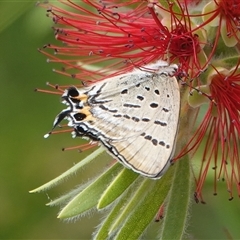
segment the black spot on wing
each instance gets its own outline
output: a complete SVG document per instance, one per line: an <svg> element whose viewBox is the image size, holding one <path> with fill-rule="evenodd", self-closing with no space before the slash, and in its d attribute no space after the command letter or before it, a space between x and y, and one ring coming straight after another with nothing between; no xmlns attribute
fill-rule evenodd
<svg viewBox="0 0 240 240"><path fill-rule="evenodd" d="M99 109L100 108L104 110L108 111L109 109L103 105L99 105Z"/></svg>
<svg viewBox="0 0 240 240"><path fill-rule="evenodd" d="M155 124L162 126L167 126L167 123L166 122L162 122L158 120L155 120L154 123Z"/></svg>
<svg viewBox="0 0 240 240"><path fill-rule="evenodd" d="M68 90L67 95L71 97L75 97L79 96L79 93L75 87L72 87L67 90L67 92Z"/></svg>
<svg viewBox="0 0 240 240"><path fill-rule="evenodd" d="M152 142L155 147L156 145L157 147L158 143L157 139L152 139Z"/></svg>
<svg viewBox="0 0 240 240"><path fill-rule="evenodd" d="M127 94L128 93L128 89L125 89L121 91L121 94Z"/></svg>
<svg viewBox="0 0 240 240"><path fill-rule="evenodd" d="M145 122L149 122L151 120L147 118L142 118L142 121Z"/></svg>
<svg viewBox="0 0 240 240"><path fill-rule="evenodd" d="M136 122L139 122L140 120L140 119L136 117L132 117L132 120Z"/></svg>
<svg viewBox="0 0 240 240"><path fill-rule="evenodd" d="M130 119L130 116L126 114L124 114L123 117L127 119Z"/></svg>
<svg viewBox="0 0 240 240"><path fill-rule="evenodd" d="M68 102L71 101L72 103L79 104L80 102L80 100L73 98L70 97L68 101Z"/></svg>
<svg viewBox="0 0 240 240"><path fill-rule="evenodd" d="M115 109L110 109L107 107L101 104L100 106L99 104L99 108L100 108L106 111L113 113L117 113L119 111Z"/></svg>
<svg viewBox="0 0 240 240"><path fill-rule="evenodd" d="M156 103L151 103L150 106L152 108L157 108L158 106L158 104Z"/></svg>
<svg viewBox="0 0 240 240"><path fill-rule="evenodd" d="M116 113L119 112L115 109L109 109L108 111L112 113Z"/></svg>
<svg viewBox="0 0 240 240"><path fill-rule="evenodd" d="M82 113L77 113L73 115L74 119L77 121L81 121L86 118L86 114Z"/></svg>
<svg viewBox="0 0 240 240"><path fill-rule="evenodd" d="M145 100L144 99L144 97L139 95L138 94L137 99L139 99L141 101Z"/></svg>
<svg viewBox="0 0 240 240"><path fill-rule="evenodd" d="M159 144L159 145L164 146L165 146L165 142L164 141L160 141Z"/></svg>
<svg viewBox="0 0 240 240"><path fill-rule="evenodd" d="M120 114L114 114L113 116L117 118L121 118L123 116Z"/></svg>
<svg viewBox="0 0 240 240"><path fill-rule="evenodd" d="M170 149L170 145L165 143L164 141L159 141L158 145L159 144L161 146L166 147L166 149Z"/></svg>
<svg viewBox="0 0 240 240"><path fill-rule="evenodd" d="M162 110L165 112L169 112L169 109L163 107Z"/></svg>
<svg viewBox="0 0 240 240"><path fill-rule="evenodd" d="M148 135L144 137L146 140L151 140L152 138L152 136Z"/></svg>
<svg viewBox="0 0 240 240"><path fill-rule="evenodd" d="M123 104L124 107L133 108L138 108L142 107L139 105L127 103Z"/></svg>

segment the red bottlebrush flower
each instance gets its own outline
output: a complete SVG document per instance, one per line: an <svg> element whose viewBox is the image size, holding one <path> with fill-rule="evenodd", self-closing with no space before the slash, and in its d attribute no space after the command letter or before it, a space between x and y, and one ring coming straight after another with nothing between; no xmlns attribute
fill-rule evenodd
<svg viewBox="0 0 240 240"><path fill-rule="evenodd" d="M58 71L65 75L80 79L85 82L104 78L105 75L111 76L131 70L134 67L139 67L159 59L164 59L170 62L178 62L180 67L179 71L188 74L193 77L206 67L208 60L202 49L206 45L206 40L204 30L198 29L190 19L190 16L186 10L186 5L183 9L181 2L170 3L163 7L158 2L150 3L147 1L105 1L99 2L86 0L79 4L69 1L63 3L72 8L72 12L50 5L48 13L57 25L55 28L56 39L63 41L64 46L60 47L55 45L47 45L44 47L54 50L54 56L46 52L43 52L49 56L50 61L63 63L65 66L62 71ZM101 62L101 68L97 65ZM96 79L93 80L93 74ZM114 73L111 69L115 69Z"/></svg>
<svg viewBox="0 0 240 240"><path fill-rule="evenodd" d="M59 27L55 27L56 37L67 45L62 47L51 45L45 46L48 48L53 48L58 57L49 56L52 61L61 62L67 66L61 73L66 74L71 71L71 76L86 81L91 77L91 81L94 77L102 78L107 75L110 76L119 73L129 71L135 66L141 66L160 58L165 54L168 45L170 34L162 25L160 29L151 17L146 1L130 1L126 2L118 1L104 1L101 5L95 1L82 1L88 6L78 5L70 1L63 2L73 8L73 12L67 11L53 6L48 10L54 21ZM66 56L63 60L58 59L60 55ZM127 6L130 9L134 7L134 11L129 9L126 13ZM101 68L97 67L97 63L101 63ZM114 68L117 72L111 73Z"/></svg>
<svg viewBox="0 0 240 240"><path fill-rule="evenodd" d="M197 187L196 188L196 199L200 198L203 203L201 192L206 176L210 168L214 170L214 194L217 195L217 182L220 180L226 181L228 190L230 195L230 201L233 197L234 184L240 197L240 173L239 150L240 120L240 71L239 64L230 70L221 67L215 68L213 70L208 76L208 81L207 85L198 87L201 89L208 89L211 95L211 98L215 100L211 102L210 101L208 109L203 119L203 120L191 141L187 146L188 150L199 147L202 142L206 141L203 153L200 172L196 180Z"/></svg>
<svg viewBox="0 0 240 240"><path fill-rule="evenodd" d="M203 18L206 24L213 27L218 27L218 28L221 33L222 38L227 47L232 47L234 46L239 42L240 38L240 33L239 29L240 25L240 2L237 0L231 0L227 1L223 0L213 0L206 4L206 5L203 9ZM218 40L218 38L216 38L216 43ZM219 35L218 33L217 36Z"/></svg>

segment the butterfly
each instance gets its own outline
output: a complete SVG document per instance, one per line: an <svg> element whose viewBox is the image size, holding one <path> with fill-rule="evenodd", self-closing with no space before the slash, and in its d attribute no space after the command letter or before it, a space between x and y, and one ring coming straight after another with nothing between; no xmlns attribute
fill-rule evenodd
<svg viewBox="0 0 240 240"><path fill-rule="evenodd" d="M178 66L174 64L170 65L166 62L160 60L155 63L150 64L127 73L112 77L96 83L88 87L81 88L71 87L66 89L62 97L62 102L68 107L58 114L53 123L53 129L65 118L69 121L68 125L74 128L75 136L88 137L93 140L98 141L106 148L107 152L125 166L142 175L151 178L160 178L169 166L174 155L179 122L180 102L180 93L178 81L174 75L178 69Z"/></svg>

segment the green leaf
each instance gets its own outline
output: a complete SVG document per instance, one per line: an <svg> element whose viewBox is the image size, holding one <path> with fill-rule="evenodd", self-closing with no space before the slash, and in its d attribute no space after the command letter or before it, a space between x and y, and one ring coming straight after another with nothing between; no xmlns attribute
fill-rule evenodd
<svg viewBox="0 0 240 240"><path fill-rule="evenodd" d="M131 170L124 168L122 171L114 180L108 187L103 194L98 203L97 208L100 209L105 207L111 203L123 193L135 180L139 175Z"/></svg>
<svg viewBox="0 0 240 240"><path fill-rule="evenodd" d="M147 193L145 196L139 193L139 197L144 198L138 200L142 202L136 205L135 207L129 215L124 224L119 230L115 239L138 239L142 235L144 231L153 220L160 207L163 203L168 193L171 186L172 180L172 174L173 176L175 166L171 166L168 170L166 174L160 179L155 181L155 180L146 179L144 184L146 188Z"/></svg>
<svg viewBox="0 0 240 240"><path fill-rule="evenodd" d="M59 197L50 201L50 202L45 205L47 206L51 206L49 207L61 205L62 207L63 203L65 205L80 192L84 190L89 184L90 186L91 182L87 182L84 184L82 184L70 191L66 193L65 193Z"/></svg>
<svg viewBox="0 0 240 240"><path fill-rule="evenodd" d="M126 206L129 202L129 200L133 194L133 192L135 189L135 184L138 184L138 182L143 180L143 178L138 178L121 196L117 202L112 206L111 211L107 214L106 218L102 221L100 228L98 229L94 238L94 239L99 240L106 239L109 237L109 233L112 226L115 221L119 216L119 214L122 210L124 206Z"/></svg>
<svg viewBox="0 0 240 240"><path fill-rule="evenodd" d="M109 184L117 174L122 168L123 166L118 163L114 164L114 165L98 178L91 184L75 197L63 208L58 217L59 218L68 218L73 217L82 213L83 213L97 205L98 202L103 192Z"/></svg>
<svg viewBox="0 0 240 240"><path fill-rule="evenodd" d="M191 202L191 197L192 193L191 189L192 185L192 178L190 168L190 162L187 155L179 161L174 165L176 165L174 173L173 180L171 183L171 189L169 193L167 206L166 206L164 215L164 219L160 235L160 239L183 239L184 235L186 231L186 227L189 214L189 206Z"/></svg>
<svg viewBox="0 0 240 240"><path fill-rule="evenodd" d="M122 209L118 216L118 217L113 224L110 230L110 233L115 232L120 229L120 227L123 223L130 215L134 213L135 210L138 205L142 206L142 202L145 197L149 194L149 191L151 191L155 182L154 180L150 180L142 177L141 181L142 180L140 185L136 187L136 190L134 194L131 198L129 198L128 204Z"/></svg>
<svg viewBox="0 0 240 240"><path fill-rule="evenodd" d="M96 159L96 157L104 152L104 150L101 146L100 148L96 150L91 154L76 164L71 168L66 171L54 179L39 187L28 192L33 193L44 191L49 189L59 184L73 174L74 174L80 169L87 164L88 164L95 159Z"/></svg>
<svg viewBox="0 0 240 240"><path fill-rule="evenodd" d="M230 69L234 67L235 68L239 61L239 54L233 53L232 54L226 57L222 57L221 59L214 59L213 62L214 66L218 66L217 65L222 67ZM236 48L232 48L228 51L231 51L231 49L235 49ZM208 70L210 71L213 69Z"/></svg>

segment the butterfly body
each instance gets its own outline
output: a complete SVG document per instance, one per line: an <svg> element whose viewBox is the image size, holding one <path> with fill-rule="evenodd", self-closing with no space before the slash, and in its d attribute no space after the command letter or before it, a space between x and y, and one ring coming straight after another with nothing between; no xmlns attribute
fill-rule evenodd
<svg viewBox="0 0 240 240"><path fill-rule="evenodd" d="M144 70L136 69L131 72L110 78L95 84L91 87L79 89L72 87L65 91L62 97L64 103L68 105L68 108L62 111L55 119L54 126L58 124L63 118L69 119L69 126L73 127L78 136L87 136L95 140L100 141L110 154L111 154L127 167L147 177L154 178L160 178L169 165L175 151L175 141L178 129L178 124L180 105L180 96L178 83L176 79L173 75L177 68L174 64L169 66L163 61L154 64L146 65Z"/></svg>

